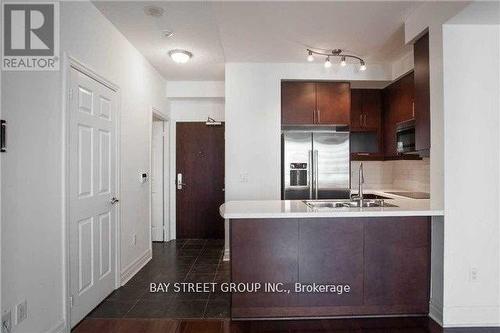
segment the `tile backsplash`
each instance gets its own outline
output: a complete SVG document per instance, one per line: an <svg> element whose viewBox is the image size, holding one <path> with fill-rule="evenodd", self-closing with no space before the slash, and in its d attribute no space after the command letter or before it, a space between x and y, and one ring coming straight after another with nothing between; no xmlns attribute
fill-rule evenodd
<svg viewBox="0 0 500 333"><path fill-rule="evenodd" d="M429 158L425 158L421 160L406 160L384 161L363 161L365 182L364 189L397 189L415 191L430 192L430 167ZM357 161L351 161L351 189L357 189L358 185L358 170L361 162Z"/></svg>

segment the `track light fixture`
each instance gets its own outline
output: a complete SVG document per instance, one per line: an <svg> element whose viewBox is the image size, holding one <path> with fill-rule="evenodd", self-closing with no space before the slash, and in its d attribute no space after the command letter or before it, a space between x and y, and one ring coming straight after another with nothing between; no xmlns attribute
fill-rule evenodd
<svg viewBox="0 0 500 333"><path fill-rule="evenodd" d="M360 64L359 70L362 71L366 70L366 66L365 61L361 58L357 56L349 54L343 54L341 49L334 49L330 52L320 52L309 49L306 49L308 53L307 57L307 61L310 62L314 61L314 55L319 55L326 56L324 67L328 68L332 66L330 59L332 56L341 58L340 65L345 67L348 63L346 62L347 58L352 58L357 60Z"/></svg>

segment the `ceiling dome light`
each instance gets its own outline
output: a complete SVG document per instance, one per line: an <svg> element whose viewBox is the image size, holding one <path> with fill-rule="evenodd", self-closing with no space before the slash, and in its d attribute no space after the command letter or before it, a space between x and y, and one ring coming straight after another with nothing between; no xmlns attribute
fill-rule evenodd
<svg viewBox="0 0 500 333"><path fill-rule="evenodd" d="M332 64L330 60L330 57L328 56L325 61L324 66L325 68L329 68L333 65Z"/></svg>
<svg viewBox="0 0 500 333"><path fill-rule="evenodd" d="M187 63L193 56L194 55L190 52L185 50L177 49L176 49L168 52L168 54L172 59L174 62L182 64Z"/></svg>
<svg viewBox="0 0 500 333"><path fill-rule="evenodd" d="M366 70L366 66L364 61L361 60L360 63L360 71L364 71Z"/></svg>
<svg viewBox="0 0 500 333"><path fill-rule="evenodd" d="M346 62L346 58L347 57L343 56L342 55L340 65L343 67L345 67L347 63Z"/></svg>
<svg viewBox="0 0 500 333"><path fill-rule="evenodd" d="M308 63L309 62L313 62L314 61L314 57L312 53L312 51L309 51L307 58Z"/></svg>

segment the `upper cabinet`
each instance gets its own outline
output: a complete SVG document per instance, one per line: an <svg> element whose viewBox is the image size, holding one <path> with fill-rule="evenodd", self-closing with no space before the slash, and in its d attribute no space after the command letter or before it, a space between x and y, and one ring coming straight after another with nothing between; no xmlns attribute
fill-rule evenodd
<svg viewBox="0 0 500 333"><path fill-rule="evenodd" d="M290 125L310 124L314 124L314 115L316 111L316 87L315 83L303 82L282 82L281 87L281 97L282 119L282 123Z"/></svg>
<svg viewBox="0 0 500 333"><path fill-rule="evenodd" d="M381 128L382 108L382 97L381 90L377 89L353 89L351 92L351 118L350 125L351 131L377 131Z"/></svg>
<svg viewBox="0 0 500 333"><path fill-rule="evenodd" d="M414 96L414 75L412 71L387 87L383 89L383 105L384 113L383 115L384 153L386 157L393 157L398 155L397 151L396 134L397 124L414 118L414 106L413 102Z"/></svg>
<svg viewBox="0 0 500 333"><path fill-rule="evenodd" d="M281 106L282 124L289 125L348 125L350 117L350 84L339 82L312 82L286 81L281 83Z"/></svg>
<svg viewBox="0 0 500 333"><path fill-rule="evenodd" d="M429 35L427 33L415 42L414 47L414 78L415 94L414 98L415 116L415 149L425 155L426 151L430 149L430 87L429 78L430 74L429 67Z"/></svg>
<svg viewBox="0 0 500 333"><path fill-rule="evenodd" d="M350 141L351 159L355 160L374 159L378 159L383 158L382 109L382 91L379 89L353 89L351 92L351 115L350 126L351 134Z"/></svg>
<svg viewBox="0 0 500 333"><path fill-rule="evenodd" d="M350 83L324 82L321 83L316 83L317 112L316 123L319 124L335 124L348 125L350 121L350 110L351 106Z"/></svg>

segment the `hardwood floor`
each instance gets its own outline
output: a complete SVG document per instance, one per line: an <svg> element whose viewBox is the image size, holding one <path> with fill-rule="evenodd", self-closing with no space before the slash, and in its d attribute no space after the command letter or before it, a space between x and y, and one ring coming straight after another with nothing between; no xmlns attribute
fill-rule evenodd
<svg viewBox="0 0 500 333"><path fill-rule="evenodd" d="M426 317L416 318L387 318L353 319L311 320L277 321L230 321L229 319L219 320L180 320L158 319L99 319L87 318L74 329L72 333L92 333L96 332L103 333L496 333L500 332L500 328L465 328L443 329Z"/></svg>

